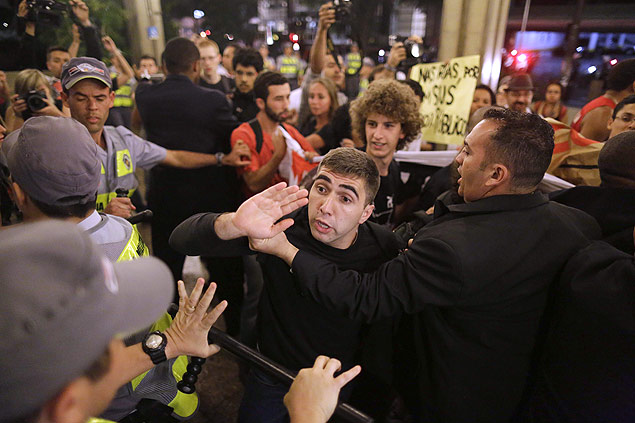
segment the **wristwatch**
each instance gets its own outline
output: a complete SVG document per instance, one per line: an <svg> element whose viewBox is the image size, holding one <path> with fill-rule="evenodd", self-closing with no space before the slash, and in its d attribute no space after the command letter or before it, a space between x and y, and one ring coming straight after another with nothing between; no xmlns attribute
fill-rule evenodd
<svg viewBox="0 0 635 423"><path fill-rule="evenodd" d="M142 342L142 348L145 353L149 356L154 364L158 364L162 362L168 360L165 354L165 350L167 343L167 336L159 331L154 331L145 335L145 336Z"/></svg>
<svg viewBox="0 0 635 423"><path fill-rule="evenodd" d="M216 152L215 155L217 161L216 166L223 166L223 165L222 161L225 156L225 154L221 152Z"/></svg>

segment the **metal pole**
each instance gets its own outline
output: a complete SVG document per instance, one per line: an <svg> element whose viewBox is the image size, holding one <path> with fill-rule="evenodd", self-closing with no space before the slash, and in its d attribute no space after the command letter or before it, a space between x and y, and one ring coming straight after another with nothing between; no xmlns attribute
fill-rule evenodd
<svg viewBox="0 0 635 423"><path fill-rule="evenodd" d="M522 43L524 40L525 33L528 19L531 2L531 0L525 0L525 4L522 22L521 26L521 30L519 34L519 40L517 40L517 48L520 49L522 48Z"/></svg>

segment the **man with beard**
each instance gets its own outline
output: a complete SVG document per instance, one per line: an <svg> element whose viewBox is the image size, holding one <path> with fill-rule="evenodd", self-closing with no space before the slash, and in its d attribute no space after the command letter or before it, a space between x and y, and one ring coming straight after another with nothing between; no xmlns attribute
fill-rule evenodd
<svg viewBox="0 0 635 423"><path fill-rule="evenodd" d="M312 147L298 131L290 125L283 123L289 116L289 104L290 86L287 79L281 74L277 72L265 72L258 76L254 84L254 93L259 111L254 120L244 123L234 130L231 137L232 146L241 141L247 145L251 152L251 164L237 171L244 181L246 195L250 196L282 181L288 182L279 172L278 167L287 155L287 142L291 137L303 151L307 160L317 154Z"/></svg>
<svg viewBox="0 0 635 423"><path fill-rule="evenodd" d="M532 102L534 88L532 79L530 75L524 73L520 73L512 76L508 86L505 90L508 107L510 109L517 112L532 113L530 106Z"/></svg>

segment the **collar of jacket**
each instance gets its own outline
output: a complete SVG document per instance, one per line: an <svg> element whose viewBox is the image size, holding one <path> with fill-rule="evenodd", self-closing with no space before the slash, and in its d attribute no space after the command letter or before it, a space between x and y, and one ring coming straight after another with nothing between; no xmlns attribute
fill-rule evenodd
<svg viewBox="0 0 635 423"><path fill-rule="evenodd" d="M540 192L537 191L529 194L520 194L500 195L484 198L474 202L447 205L440 201L435 202L434 215L435 219L449 213L468 214L478 214L502 211L526 209L535 207L546 203L549 201L548 197Z"/></svg>
<svg viewBox="0 0 635 423"><path fill-rule="evenodd" d="M180 74L169 74L166 76L166 80L175 80L192 82L188 76Z"/></svg>

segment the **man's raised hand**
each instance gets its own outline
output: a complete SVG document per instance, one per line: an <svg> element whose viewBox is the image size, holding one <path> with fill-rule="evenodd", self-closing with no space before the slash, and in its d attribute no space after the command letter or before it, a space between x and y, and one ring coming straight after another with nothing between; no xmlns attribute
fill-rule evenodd
<svg viewBox="0 0 635 423"><path fill-rule="evenodd" d="M286 187L286 183L282 182L267 189L245 201L232 216L232 223L240 232L242 236L262 239L271 238L293 225L293 219L285 219L279 222L281 218L308 203L308 191L297 186Z"/></svg>

